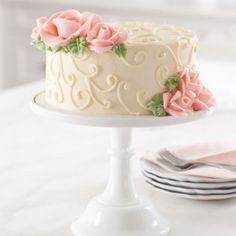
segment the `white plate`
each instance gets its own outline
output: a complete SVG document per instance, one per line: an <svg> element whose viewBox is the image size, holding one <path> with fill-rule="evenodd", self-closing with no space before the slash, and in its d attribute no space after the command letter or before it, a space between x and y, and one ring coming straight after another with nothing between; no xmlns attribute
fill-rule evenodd
<svg viewBox="0 0 236 236"><path fill-rule="evenodd" d="M207 194L221 194L236 193L236 185L232 187L217 188L204 188L193 185L191 186L182 186L177 182L173 183L173 184L162 182L162 179L158 179L147 173L143 173L143 177L144 175L145 179L148 179L154 182L163 186L168 187L168 189L170 189L187 193Z"/></svg>
<svg viewBox="0 0 236 236"><path fill-rule="evenodd" d="M236 188L236 180L233 182L225 182L221 183L209 182L211 183L206 182L202 183L194 182L188 182L184 181L174 180L169 179L160 177L158 174L159 173L153 173L144 169L142 170L143 174L144 174L150 178L154 179L159 182L163 183L167 185L177 186L182 187L190 188L209 189L225 189Z"/></svg>
<svg viewBox="0 0 236 236"><path fill-rule="evenodd" d="M218 186L225 186L226 182L230 187L230 184L234 184L236 181L236 179L232 178L228 179L218 178L208 178L191 176L176 174L169 172L166 170L143 159L141 159L141 168L146 171L154 174L158 175L158 177L164 178L167 180L172 181L176 181L194 183L199 183L204 184L202 183L209 184L215 184Z"/></svg>
<svg viewBox="0 0 236 236"><path fill-rule="evenodd" d="M145 175L145 179L148 180L152 181L152 183L154 183L158 186L164 188L168 190L170 190L178 192L182 192L188 194L197 194L201 195L216 194L231 194L235 193L236 195L236 187L235 187L231 189L205 189L195 188L181 187L179 186L166 184L158 181Z"/></svg>
<svg viewBox="0 0 236 236"><path fill-rule="evenodd" d="M225 194L219 193L214 193L208 194L210 193L204 194L200 194L197 192L189 192L189 193L182 191L183 190L178 188L174 188L164 185L165 184L160 184L148 178L145 178L145 180L150 186L159 191L164 192L169 194L174 195L181 197L198 200L215 200L226 199L236 197L236 191L231 193L223 193Z"/></svg>

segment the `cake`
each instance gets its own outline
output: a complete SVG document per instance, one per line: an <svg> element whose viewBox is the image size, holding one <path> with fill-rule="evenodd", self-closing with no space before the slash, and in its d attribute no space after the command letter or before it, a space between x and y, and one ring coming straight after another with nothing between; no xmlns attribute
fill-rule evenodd
<svg viewBox="0 0 236 236"><path fill-rule="evenodd" d="M100 17L95 14L88 12L81 13L75 10L69 10L62 12L58 12L48 18L42 17L37 20L37 26L32 30L33 45L46 53L46 69L45 100L50 106L64 110L85 114L130 115L148 115L163 116L170 115L179 116L202 110L207 110L214 105L215 101L211 93L201 82L195 67L198 40L195 32L172 26L138 22L130 22L109 24L103 23Z"/></svg>

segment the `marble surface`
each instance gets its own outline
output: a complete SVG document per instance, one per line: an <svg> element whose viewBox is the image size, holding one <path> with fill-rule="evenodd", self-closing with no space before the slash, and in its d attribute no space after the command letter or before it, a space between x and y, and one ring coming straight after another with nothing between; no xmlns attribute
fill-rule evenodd
<svg viewBox="0 0 236 236"><path fill-rule="evenodd" d="M108 157L106 151L108 140L108 129L84 127L48 121L32 113L28 103L32 96L43 88L43 82L38 82L0 93L0 236L71 236L70 227L71 221L82 212L91 197L101 192L105 188L108 172ZM197 122L171 127L139 129L134 130L134 137L133 144L137 154L133 157L134 167L134 176L138 192L150 198L159 212L169 219L172 227L170 236L236 236L235 220L236 216L236 199L216 201L197 201L184 199L155 191L145 184L140 175L138 159L145 151L168 145L177 145L200 142L220 140L236 140L236 118L235 89L232 74L235 70L232 65L225 65L224 70L216 71L217 65L209 63L202 66L204 70L203 77L221 80L223 75L228 75L231 82L224 85L228 92L227 97L224 89L218 83L217 85L210 80L206 80L207 84L211 86L219 99L218 108L214 114L208 118ZM227 104L224 108L222 104Z"/></svg>

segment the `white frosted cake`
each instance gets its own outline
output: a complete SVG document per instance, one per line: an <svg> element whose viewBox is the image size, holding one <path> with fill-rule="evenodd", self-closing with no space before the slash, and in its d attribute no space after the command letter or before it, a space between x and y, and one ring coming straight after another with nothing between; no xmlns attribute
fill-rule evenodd
<svg viewBox="0 0 236 236"><path fill-rule="evenodd" d="M93 114L140 115L153 115L157 116L174 115L185 115L195 111L209 109L215 102L211 93L200 81L194 65L198 39L194 32L171 26L132 22L117 24L104 24L98 16L89 12L81 13L74 10L56 13L48 19L44 17L40 18L32 33L33 43L36 47L46 52L46 79L45 98L47 103L54 107L75 112Z"/></svg>

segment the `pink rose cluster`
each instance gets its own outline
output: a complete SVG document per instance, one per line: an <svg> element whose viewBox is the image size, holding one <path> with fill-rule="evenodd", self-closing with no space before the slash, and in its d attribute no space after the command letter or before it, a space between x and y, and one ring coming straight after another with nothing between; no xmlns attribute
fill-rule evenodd
<svg viewBox="0 0 236 236"><path fill-rule="evenodd" d="M201 82L196 74L188 68L186 68L182 71L179 71L178 74L180 81L176 89L171 92L167 92L163 93L163 106L166 113L173 116L177 116L186 115L193 112L198 111L205 110L209 110L209 108L215 105L215 100L212 94Z"/></svg>
<svg viewBox="0 0 236 236"><path fill-rule="evenodd" d="M123 43L127 38L127 33L124 31L118 29L102 22L100 17L95 14L88 12L81 13L75 10L66 10L68 11L60 12L56 13L47 19L46 17L42 17L37 20L37 25L32 31L31 36L33 40L39 40L43 41L46 45L53 48L66 47L69 41L74 38L83 37L86 39L87 45L91 50L96 52L101 53L105 52L109 50L115 45Z"/></svg>

